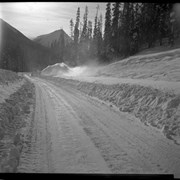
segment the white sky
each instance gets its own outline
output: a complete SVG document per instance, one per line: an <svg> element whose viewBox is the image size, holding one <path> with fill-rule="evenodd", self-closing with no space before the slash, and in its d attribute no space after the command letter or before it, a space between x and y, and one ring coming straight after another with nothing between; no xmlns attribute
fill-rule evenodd
<svg viewBox="0 0 180 180"><path fill-rule="evenodd" d="M94 3L70 2L22 2L24 3L18 2L14 2L16 3L0 3L0 18L1 18L14 27L20 31L26 36L30 38L33 38L43 34L46 34L62 28L63 28L69 36L70 32L70 24L69 22L72 17L75 23L77 8L80 7L81 21L82 21L86 4L88 7L89 12L88 16L88 19L93 21L92 22L94 23L94 19L96 12L96 8L99 3L100 10L99 8L99 13L103 13L102 14L104 20L105 14L106 3L96 2L98 3L92 2Z"/></svg>

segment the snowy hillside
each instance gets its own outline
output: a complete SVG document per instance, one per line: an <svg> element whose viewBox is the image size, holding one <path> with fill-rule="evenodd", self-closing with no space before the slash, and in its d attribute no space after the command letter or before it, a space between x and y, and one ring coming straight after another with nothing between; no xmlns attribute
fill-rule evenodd
<svg viewBox="0 0 180 180"><path fill-rule="evenodd" d="M142 55L132 56L126 59L111 64L100 69L96 75L97 76L102 76L109 77L109 76L118 78L122 78L143 79L159 80L168 81L180 81L180 63L179 59L180 55L180 49L174 49L176 50L171 50L169 51L151 54L146 55Z"/></svg>

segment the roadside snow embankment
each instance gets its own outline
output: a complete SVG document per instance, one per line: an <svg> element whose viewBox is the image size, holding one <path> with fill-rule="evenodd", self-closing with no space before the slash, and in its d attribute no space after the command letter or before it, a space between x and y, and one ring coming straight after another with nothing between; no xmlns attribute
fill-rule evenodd
<svg viewBox="0 0 180 180"><path fill-rule="evenodd" d="M176 144L180 144L180 95L168 92L163 91L149 86L149 87L133 84L126 84L126 83L111 85L107 85L98 83L80 82L81 81L67 79L46 77L47 80L50 80L56 83L56 85L62 84L64 85L73 87L90 96L96 97L104 101L111 103L117 107L118 107L120 111L131 113L140 119L144 124L153 126L159 128L164 134L168 139L173 139Z"/></svg>
<svg viewBox="0 0 180 180"><path fill-rule="evenodd" d="M91 96L97 97L102 100L107 101L113 104L118 107L120 111L132 113L137 117L144 123L147 125L149 124L158 128L162 130L166 137L170 139L174 139L176 143L180 143L178 140L180 137L180 116L179 112L180 106L180 95L176 95L160 91L160 90L149 87L146 87L138 85L120 84L122 85L108 85L89 83L83 83L78 84L78 89Z"/></svg>
<svg viewBox="0 0 180 180"><path fill-rule="evenodd" d="M0 103L4 102L4 100L8 98L11 94L18 90L24 83L24 78L20 76L18 76L18 74L14 72L6 70L0 69Z"/></svg>
<svg viewBox="0 0 180 180"><path fill-rule="evenodd" d="M22 79L22 77L17 75L16 73L8 70L0 69L0 85L2 85L6 84L7 86L8 83L12 83L18 81Z"/></svg>
<svg viewBox="0 0 180 180"><path fill-rule="evenodd" d="M10 95L8 99L7 99L2 103L0 105L0 172L16 172L16 169L18 165L21 151L23 147L24 141L26 137L25 137L28 132L27 125L30 121L29 118L33 116L34 103L35 95L34 85L28 81L26 79L26 81L17 91Z"/></svg>

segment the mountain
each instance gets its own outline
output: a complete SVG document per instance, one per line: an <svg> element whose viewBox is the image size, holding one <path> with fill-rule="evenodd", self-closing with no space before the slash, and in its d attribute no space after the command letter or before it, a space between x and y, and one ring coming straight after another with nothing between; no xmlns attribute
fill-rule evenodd
<svg viewBox="0 0 180 180"><path fill-rule="evenodd" d="M52 48L54 46L61 46L61 44L63 36L64 36L64 40L65 46L69 43L72 42L72 39L66 34L64 30L60 29L61 30L57 30L51 33L39 36L38 37L34 39L34 41L46 47Z"/></svg>
<svg viewBox="0 0 180 180"><path fill-rule="evenodd" d="M31 71L37 69L42 69L48 65L48 64L53 63L54 57L54 56L50 49L47 48L29 39L19 31L12 26L6 22L4 20L0 19L0 26L1 32L0 37L1 41L0 42L0 68L5 69L16 71Z"/></svg>

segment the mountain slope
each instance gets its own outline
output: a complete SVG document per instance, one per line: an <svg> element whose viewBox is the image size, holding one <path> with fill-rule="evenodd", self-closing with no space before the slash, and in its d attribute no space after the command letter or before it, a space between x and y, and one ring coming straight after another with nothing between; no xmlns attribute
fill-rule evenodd
<svg viewBox="0 0 180 180"><path fill-rule="evenodd" d="M64 36L64 40L65 44L66 45L72 41L70 37L66 34L64 30L60 29L61 30L57 30L51 33L39 36L38 37L34 39L34 41L46 47L51 47L56 44L56 45L62 41L62 36Z"/></svg>
<svg viewBox="0 0 180 180"><path fill-rule="evenodd" d="M53 59L53 55L51 51L49 49L42 46L32 41L25 36L19 31L10 25L6 22L4 20L0 19L1 38L0 61L0 68L16 71L31 71L34 69L41 69L47 66L52 59Z"/></svg>

